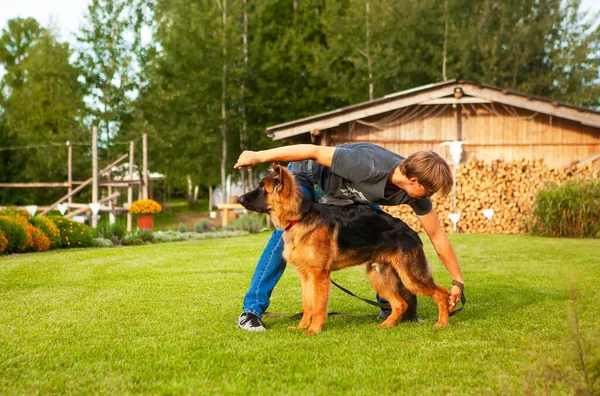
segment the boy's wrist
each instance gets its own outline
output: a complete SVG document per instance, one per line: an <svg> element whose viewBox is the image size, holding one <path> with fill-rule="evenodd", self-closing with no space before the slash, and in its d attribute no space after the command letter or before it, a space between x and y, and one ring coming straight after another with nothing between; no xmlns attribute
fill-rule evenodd
<svg viewBox="0 0 600 396"><path fill-rule="evenodd" d="M459 281L455 279L452 280L452 285L458 286L462 290L464 290L464 281Z"/></svg>

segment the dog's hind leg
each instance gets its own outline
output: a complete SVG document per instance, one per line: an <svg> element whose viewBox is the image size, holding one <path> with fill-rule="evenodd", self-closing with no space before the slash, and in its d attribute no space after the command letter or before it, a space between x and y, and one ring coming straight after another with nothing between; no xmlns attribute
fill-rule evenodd
<svg viewBox="0 0 600 396"><path fill-rule="evenodd" d="M419 248L408 253L400 255L393 265L405 287L413 293L432 297L438 306L438 319L435 327L443 327L448 325L449 321L449 305L448 301L449 293L446 289L434 283L434 281L423 251Z"/></svg>
<svg viewBox="0 0 600 396"><path fill-rule="evenodd" d="M391 307L392 311L385 321L378 326L382 328L395 326L400 320L408 308L408 304L398 292L398 285L399 279L390 265L377 263L369 263L367 266L367 275L373 287L377 292L380 297L388 301Z"/></svg>
<svg viewBox="0 0 600 396"><path fill-rule="evenodd" d="M311 273L310 278L313 289L312 312L312 320L310 326L306 332L307 335L320 333L327 317L327 310L331 284L330 271L322 269Z"/></svg>

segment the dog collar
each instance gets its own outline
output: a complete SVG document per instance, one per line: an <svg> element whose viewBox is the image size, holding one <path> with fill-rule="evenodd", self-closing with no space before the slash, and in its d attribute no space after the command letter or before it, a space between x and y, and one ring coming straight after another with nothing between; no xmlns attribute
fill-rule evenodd
<svg viewBox="0 0 600 396"><path fill-rule="evenodd" d="M291 221L288 226L287 226L285 230L288 230L298 223L298 221L296 220L292 221Z"/></svg>

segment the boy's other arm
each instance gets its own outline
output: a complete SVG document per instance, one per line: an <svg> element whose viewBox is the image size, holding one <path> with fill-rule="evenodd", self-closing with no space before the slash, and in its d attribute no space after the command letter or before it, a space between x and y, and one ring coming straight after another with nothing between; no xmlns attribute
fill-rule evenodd
<svg viewBox="0 0 600 396"><path fill-rule="evenodd" d="M428 214L418 217L424 229L432 243L440 259L452 278L464 284L464 280L453 248L446 233L440 225L436 212L433 208ZM462 291L460 287L453 285L449 297L451 311L461 299Z"/></svg>

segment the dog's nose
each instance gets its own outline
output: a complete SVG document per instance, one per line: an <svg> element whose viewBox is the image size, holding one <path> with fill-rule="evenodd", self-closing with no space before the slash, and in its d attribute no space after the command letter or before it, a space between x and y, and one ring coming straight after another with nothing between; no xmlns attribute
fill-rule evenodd
<svg viewBox="0 0 600 396"><path fill-rule="evenodd" d="M246 198L246 194L242 194L244 195L239 196L238 201L241 205L245 205L244 204L247 199Z"/></svg>

